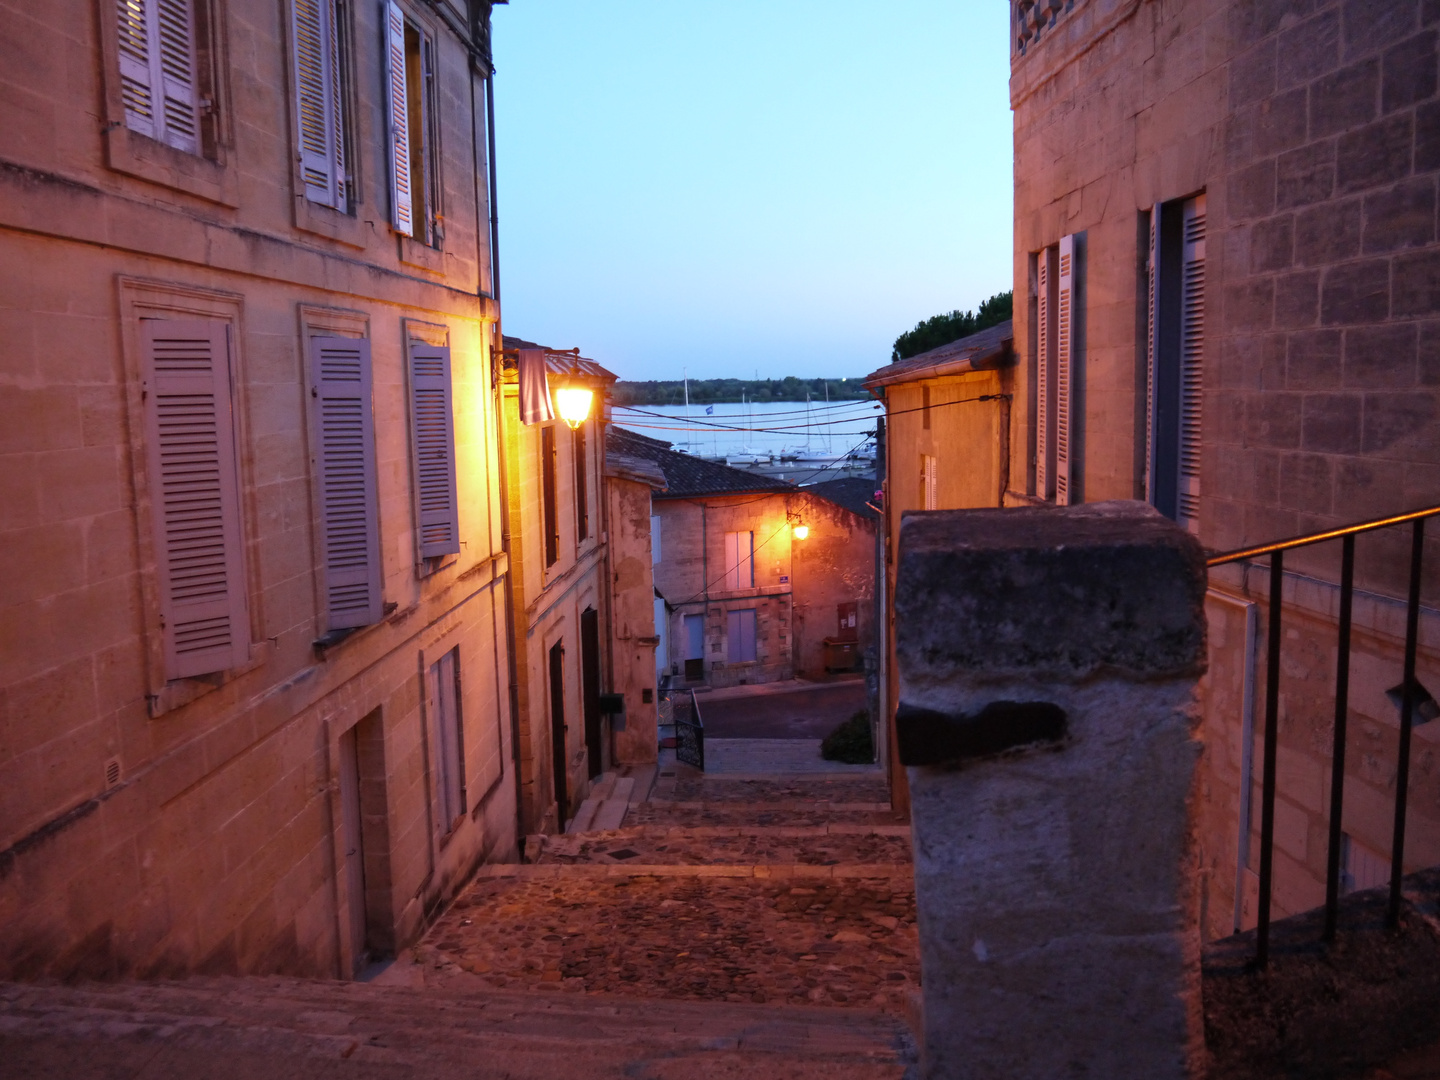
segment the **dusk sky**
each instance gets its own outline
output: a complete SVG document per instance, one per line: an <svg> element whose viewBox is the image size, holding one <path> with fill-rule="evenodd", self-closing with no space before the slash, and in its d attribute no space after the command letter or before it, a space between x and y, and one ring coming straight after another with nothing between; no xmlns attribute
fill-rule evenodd
<svg viewBox="0 0 1440 1080"><path fill-rule="evenodd" d="M1011 286L1012 142L1008 94L1007 7L993 0L890 0L885 4L812 0L623 0L514 0L494 16L502 299L506 332L558 347L576 346L626 379L732 376L858 376L888 362L892 340L924 317L977 303Z"/></svg>

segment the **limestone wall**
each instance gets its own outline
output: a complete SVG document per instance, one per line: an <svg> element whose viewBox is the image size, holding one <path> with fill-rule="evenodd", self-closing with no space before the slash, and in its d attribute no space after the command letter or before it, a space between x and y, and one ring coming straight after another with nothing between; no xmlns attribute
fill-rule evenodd
<svg viewBox="0 0 1440 1080"><path fill-rule="evenodd" d="M340 737L367 722L365 905L386 908L386 945L403 946L478 860L514 858L515 839L497 460L488 343L495 305L480 294L488 262L470 109L476 91L464 46L435 21L446 232L441 250L408 248L387 227L376 7L355 7L359 203L353 216L302 204L291 172L288 39L281 4L214 4L219 89L215 152L189 159L96 116L114 76L100 29L114 8L77 1L0 16L14 59L0 73L7 101L0 151L0 546L7 569L0 602L0 973L8 977L266 971L348 976L357 959L350 926L367 915L347 871ZM169 316L222 319L231 329L250 663L222 673L167 682L153 661L159 629L149 514L142 501L145 442L134 348L138 297ZM308 432L304 329L334 323L370 339L384 618L319 650L312 644L324 631L317 493ZM417 331L450 342L461 553L419 564L404 344ZM439 814L434 713L421 674L450 649L458 650L466 814L454 827Z"/></svg>

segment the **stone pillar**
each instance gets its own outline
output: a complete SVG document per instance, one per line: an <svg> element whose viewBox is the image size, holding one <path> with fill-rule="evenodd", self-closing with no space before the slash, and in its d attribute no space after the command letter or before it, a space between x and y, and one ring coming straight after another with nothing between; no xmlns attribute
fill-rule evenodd
<svg viewBox="0 0 1440 1080"><path fill-rule="evenodd" d="M894 608L901 702L896 718L899 752L910 782L922 971L925 1076L951 1078L1158 1080L1202 1075L1197 868L1192 843L1198 750L1195 687L1205 664L1205 565L1198 541L1142 503L1112 502L1071 507L913 513L903 517Z"/></svg>

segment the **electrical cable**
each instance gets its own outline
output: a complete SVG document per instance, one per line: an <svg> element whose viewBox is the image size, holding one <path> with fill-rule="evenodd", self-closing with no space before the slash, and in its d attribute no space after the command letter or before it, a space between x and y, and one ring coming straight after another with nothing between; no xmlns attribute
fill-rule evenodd
<svg viewBox="0 0 1440 1080"><path fill-rule="evenodd" d="M726 431L782 434L798 430L814 430L839 424L861 422L866 416L858 416L815 422L811 424L789 425L774 427L744 427L710 424L704 426ZM1004 399L1011 398L1011 394L999 393L933 403L927 408L936 409L951 405ZM632 429L655 430L691 431L698 422L691 424L678 426L615 421L621 426ZM908 409L887 411L883 416L891 417L924 411L927 407L923 405ZM666 419L677 419L656 413Z"/></svg>

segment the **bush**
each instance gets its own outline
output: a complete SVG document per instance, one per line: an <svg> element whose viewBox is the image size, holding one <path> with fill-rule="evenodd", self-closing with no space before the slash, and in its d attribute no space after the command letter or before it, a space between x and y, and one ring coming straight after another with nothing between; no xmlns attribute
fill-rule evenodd
<svg viewBox="0 0 1440 1080"><path fill-rule="evenodd" d="M854 764L871 764L876 760L868 712L861 710L835 728L822 742L821 754L824 759Z"/></svg>

